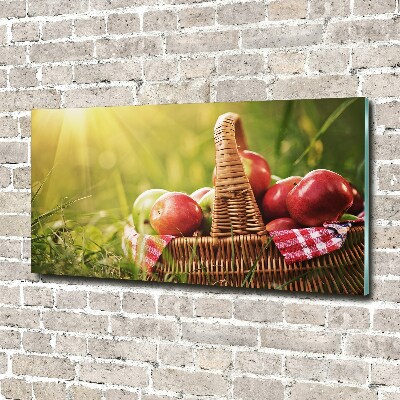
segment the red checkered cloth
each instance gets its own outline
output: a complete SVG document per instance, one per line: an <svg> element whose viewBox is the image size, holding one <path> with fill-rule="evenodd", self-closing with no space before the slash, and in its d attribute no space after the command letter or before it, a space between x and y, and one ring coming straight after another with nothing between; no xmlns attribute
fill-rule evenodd
<svg viewBox="0 0 400 400"><path fill-rule="evenodd" d="M310 259L332 252L341 248L346 239L348 231L352 225L356 224L363 223L363 219L341 222L337 221L324 223L322 227L316 227L276 231L269 232L276 246L284 257L286 264L291 264L295 262L299 262Z"/></svg>
<svg viewBox="0 0 400 400"><path fill-rule="evenodd" d="M126 257L144 270L146 270L150 273L152 272L155 265L164 249L174 237L170 235L156 235L138 234L135 229L132 223L128 223L125 227L122 243L122 248Z"/></svg>

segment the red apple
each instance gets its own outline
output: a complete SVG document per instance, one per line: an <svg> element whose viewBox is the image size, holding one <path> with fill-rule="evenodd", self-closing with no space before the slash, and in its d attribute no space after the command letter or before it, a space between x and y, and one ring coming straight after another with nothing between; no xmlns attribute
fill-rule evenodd
<svg viewBox="0 0 400 400"><path fill-rule="evenodd" d="M300 225L295 221L291 218L278 218L270 222L266 225L266 229L268 232L281 230L298 229L303 227Z"/></svg>
<svg viewBox="0 0 400 400"><path fill-rule="evenodd" d="M208 187L204 187L199 189L198 189L191 194L190 197L192 197L195 201L199 203L202 197L212 189L213 188Z"/></svg>
<svg viewBox="0 0 400 400"><path fill-rule="evenodd" d="M198 203L188 195L180 192L171 192L161 196L154 204L150 213L150 223L157 233L161 235L186 236L192 236L194 232L200 228L203 218L203 213Z"/></svg>
<svg viewBox="0 0 400 400"><path fill-rule="evenodd" d="M334 172L323 169L320 169L309 172L289 193L286 199L287 208L291 217L300 224L306 226L320 226L327 221L339 220L341 216L346 210L350 208L353 202L353 196L351 188L348 182L340 175Z"/></svg>
<svg viewBox="0 0 400 400"><path fill-rule="evenodd" d="M244 170L254 194L257 201L261 201L263 196L267 190L270 184L271 178L271 173L269 165L265 158L258 153L247 150L241 150L239 154L244 167ZM214 169L213 180L215 186L216 174L216 169Z"/></svg>
<svg viewBox="0 0 400 400"><path fill-rule="evenodd" d="M356 215L363 211L364 209L364 202L363 198L355 186L350 182L349 183L350 185L352 190L353 196L353 203L351 207L349 208L348 213Z"/></svg>
<svg viewBox="0 0 400 400"><path fill-rule="evenodd" d="M265 221L271 221L278 218L290 217L289 213L286 206L286 198L288 193L301 181L302 177L298 176L293 176L277 181L276 184L270 187L265 194L262 201L261 210Z"/></svg>

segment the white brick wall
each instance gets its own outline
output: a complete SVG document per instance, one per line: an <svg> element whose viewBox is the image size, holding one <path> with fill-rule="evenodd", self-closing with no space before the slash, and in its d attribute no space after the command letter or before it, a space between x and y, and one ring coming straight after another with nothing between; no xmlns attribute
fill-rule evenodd
<svg viewBox="0 0 400 400"><path fill-rule="evenodd" d="M400 400L400 139L400 24L398 0L371 1L363 0L217 0L0 0L0 399L138 399L142 400L195 399L265 399L282 400L335 399ZM30 145L29 110L33 108L243 100L263 100L337 96L369 96L372 101L372 186L371 297L358 299L216 289L42 276L30 274L30 217L29 213Z"/></svg>

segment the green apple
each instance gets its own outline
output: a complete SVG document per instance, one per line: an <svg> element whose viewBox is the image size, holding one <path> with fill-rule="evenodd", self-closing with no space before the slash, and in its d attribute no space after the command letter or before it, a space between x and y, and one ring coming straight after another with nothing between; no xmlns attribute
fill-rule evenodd
<svg viewBox="0 0 400 400"><path fill-rule="evenodd" d="M160 197L164 194L168 193L168 191L161 189L151 189L144 192L138 196L133 205L132 216L135 228L138 233L143 234L156 235L157 233L153 228L150 223L150 213L153 206L156 201Z"/></svg>
<svg viewBox="0 0 400 400"><path fill-rule="evenodd" d="M204 236L209 236L211 231L212 219L212 212L214 204L215 194L215 189L212 189L209 191L200 199L199 204L203 212L203 219L201 227L201 231Z"/></svg>

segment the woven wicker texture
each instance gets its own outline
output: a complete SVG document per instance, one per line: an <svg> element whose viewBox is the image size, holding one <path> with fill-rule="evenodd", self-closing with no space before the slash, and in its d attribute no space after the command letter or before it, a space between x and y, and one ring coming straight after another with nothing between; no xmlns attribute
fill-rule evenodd
<svg viewBox="0 0 400 400"><path fill-rule="evenodd" d="M242 147L245 146L244 136L240 119L237 114L227 113L218 118L214 130L214 138L216 149L216 169L215 198L212 219L211 237L225 237L234 235L257 233L261 234L265 231L265 227L251 187L245 173L244 168L239 155L237 143L235 137L235 124L238 128L239 136Z"/></svg>

